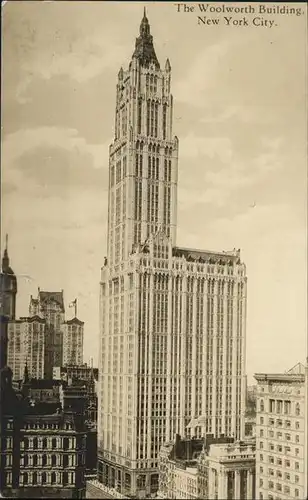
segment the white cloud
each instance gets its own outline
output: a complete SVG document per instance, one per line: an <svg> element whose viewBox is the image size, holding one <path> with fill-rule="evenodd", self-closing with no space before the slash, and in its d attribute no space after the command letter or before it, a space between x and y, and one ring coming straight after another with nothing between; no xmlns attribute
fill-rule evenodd
<svg viewBox="0 0 308 500"><path fill-rule="evenodd" d="M20 130L11 134L7 135L2 145L1 155L4 174L9 171L11 166L26 153L37 148L42 146L57 147L70 151L79 151L85 153L89 153L93 159L93 167L98 168L108 165L108 152L109 142L100 145L88 144L84 138L78 135L77 129L70 129L58 127L40 127L24 130Z"/></svg>
<svg viewBox="0 0 308 500"><path fill-rule="evenodd" d="M216 83L217 73L220 69L223 62L227 55L234 47L235 39L227 38L218 43L208 46L194 58L190 68L188 68L183 75L182 79L173 84L173 93L176 97L177 101L185 102L194 106L201 107L208 105L206 90Z"/></svg>
<svg viewBox="0 0 308 500"><path fill-rule="evenodd" d="M20 63L20 68L23 72L23 77L19 82L17 89L17 99L21 104L27 102L26 92L34 78L40 78L47 80L55 76L65 75L79 83L84 83L102 74L107 70L113 69L117 70L128 57L127 46L120 44L114 36L106 33L98 35L96 34L78 40L74 43L70 42L66 51L64 50L59 51L52 46L46 51L36 51L34 57L25 61Z"/></svg>
<svg viewBox="0 0 308 500"><path fill-rule="evenodd" d="M261 106L239 104L237 105L231 105L214 110L209 108L206 110L206 114L199 122L208 124L211 123L224 123L230 120L237 120L243 123L254 123L259 122L263 123L268 122L274 118L272 114L271 116L268 111L268 107L260 105Z"/></svg>
<svg viewBox="0 0 308 500"><path fill-rule="evenodd" d="M195 159L203 157L213 158L218 157L221 161L226 162L230 161L232 157L232 145L231 140L227 137L204 137L196 136L193 131L180 140L180 158L186 158Z"/></svg>

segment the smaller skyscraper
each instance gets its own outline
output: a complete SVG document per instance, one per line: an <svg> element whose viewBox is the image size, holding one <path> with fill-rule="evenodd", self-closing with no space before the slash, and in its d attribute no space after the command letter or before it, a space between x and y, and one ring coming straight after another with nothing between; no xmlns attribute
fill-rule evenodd
<svg viewBox="0 0 308 500"><path fill-rule="evenodd" d="M77 365L79 366L83 364L83 349L84 327L84 322L80 321L76 316L72 319L67 321L63 324L63 365Z"/></svg>
<svg viewBox="0 0 308 500"><path fill-rule="evenodd" d="M45 338L44 374L45 378L52 378L53 366L62 366L62 360L63 354L62 350L63 342L63 334L62 330L65 319L64 297L63 290L59 292L55 292L41 291L39 287L38 292L38 296L35 300L31 295L29 310L30 316L37 315L46 321Z"/></svg>
<svg viewBox="0 0 308 500"><path fill-rule="evenodd" d="M307 415L305 399L305 367L299 363L294 367L284 374L271 374L259 373L254 376L258 383L257 400L256 445L256 498L261 500L288 499L298 499L302 500L307 498L307 459L306 455L307 437Z"/></svg>
<svg viewBox="0 0 308 500"><path fill-rule="evenodd" d="M45 346L46 324L44 319L36 315L31 317L23 317L17 320L10 320L8 323L8 364L12 371L14 380L21 380L23 375L25 364L27 364L30 377L39 379L44 377Z"/></svg>

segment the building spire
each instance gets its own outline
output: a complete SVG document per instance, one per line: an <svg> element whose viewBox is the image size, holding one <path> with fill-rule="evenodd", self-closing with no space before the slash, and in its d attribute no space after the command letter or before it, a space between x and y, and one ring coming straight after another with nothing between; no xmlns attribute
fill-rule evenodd
<svg viewBox="0 0 308 500"><path fill-rule="evenodd" d="M9 268L9 264L8 247L8 234L6 234L5 241L5 247L3 256L2 261L2 270L3 272L7 272Z"/></svg>
<svg viewBox="0 0 308 500"><path fill-rule="evenodd" d="M154 63L159 70L159 63L154 49L153 42L153 38L150 32L150 25L146 13L146 9L144 6L144 11L140 26L139 32L140 32L139 36L136 40L136 44L134 53L132 57L138 59L143 66L147 66L151 63Z"/></svg>

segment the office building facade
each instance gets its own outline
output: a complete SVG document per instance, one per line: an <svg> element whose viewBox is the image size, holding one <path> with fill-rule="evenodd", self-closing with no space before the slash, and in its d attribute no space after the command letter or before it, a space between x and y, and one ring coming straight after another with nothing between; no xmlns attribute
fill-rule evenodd
<svg viewBox="0 0 308 500"><path fill-rule="evenodd" d="M261 500L277 500L298 499L302 500L307 498L307 402L305 398L307 379L307 373L305 379L305 367L299 364L288 372L280 374L268 374L260 373L255 375L258 384L257 399L256 444L256 497Z"/></svg>

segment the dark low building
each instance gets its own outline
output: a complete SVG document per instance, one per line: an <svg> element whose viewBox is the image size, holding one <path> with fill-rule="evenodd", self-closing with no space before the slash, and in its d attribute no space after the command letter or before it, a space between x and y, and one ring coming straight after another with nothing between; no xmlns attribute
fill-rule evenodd
<svg viewBox="0 0 308 500"><path fill-rule="evenodd" d="M37 402L29 399L22 390L16 392L12 387L12 371L6 366L1 372L1 463L0 486L2 495L12 498L85 498L86 445L87 433L84 412L86 401L80 394L77 404L76 398L70 398L70 392L64 388L63 405L59 402Z"/></svg>

